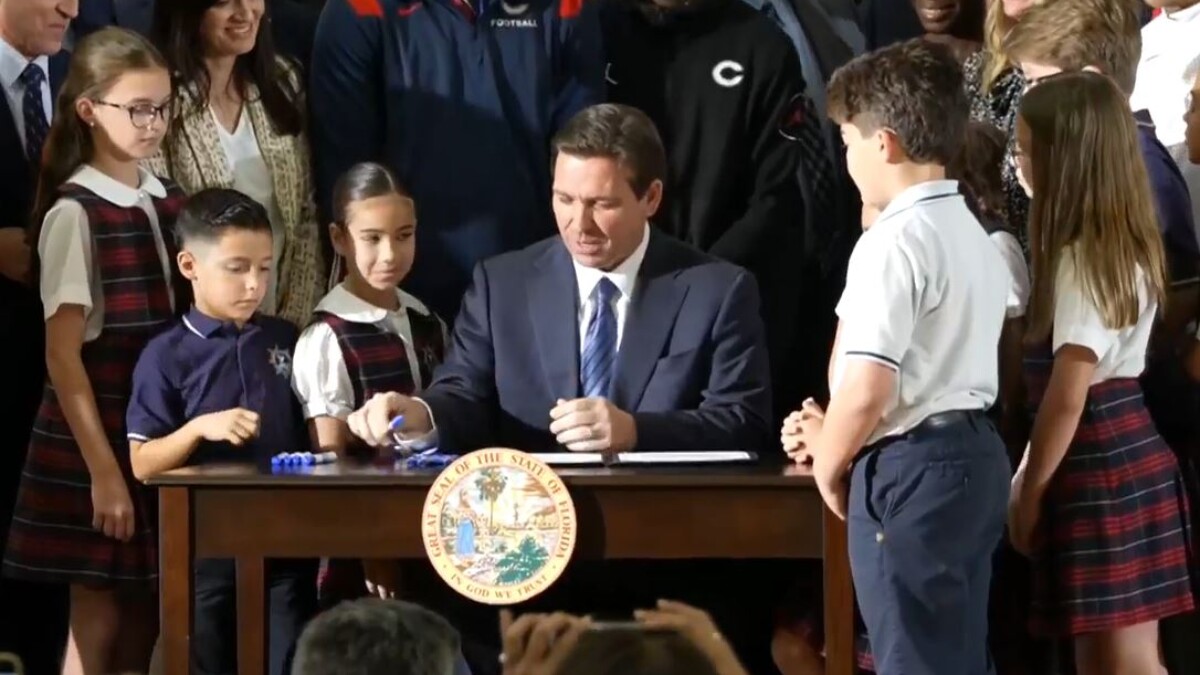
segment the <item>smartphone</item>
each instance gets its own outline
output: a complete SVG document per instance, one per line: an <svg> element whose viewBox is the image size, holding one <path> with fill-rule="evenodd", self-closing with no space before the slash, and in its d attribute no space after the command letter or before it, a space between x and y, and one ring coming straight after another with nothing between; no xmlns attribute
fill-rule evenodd
<svg viewBox="0 0 1200 675"><path fill-rule="evenodd" d="M668 629L661 627L650 627L643 623L631 620L625 621L596 621L591 624L590 630L601 632L661 632Z"/></svg>

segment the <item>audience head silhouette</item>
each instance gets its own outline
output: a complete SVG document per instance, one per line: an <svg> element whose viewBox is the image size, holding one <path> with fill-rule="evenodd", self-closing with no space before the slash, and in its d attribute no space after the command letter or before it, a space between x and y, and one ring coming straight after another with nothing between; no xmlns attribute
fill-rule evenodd
<svg viewBox="0 0 1200 675"><path fill-rule="evenodd" d="M660 137L651 119L636 108L615 104L602 104L587 108L575 115L554 138L552 151L553 207L558 227L565 245L575 262L585 267L611 270L626 260L641 244L647 223L660 207L666 173L666 154Z"/></svg>
<svg viewBox="0 0 1200 675"><path fill-rule="evenodd" d="M717 675L717 671L711 662L689 639L674 631L640 630L593 630L584 633L574 648L557 669L556 675Z"/></svg>
<svg viewBox="0 0 1200 675"><path fill-rule="evenodd" d="M401 601L367 598L341 604L313 619L305 628L298 642L291 675L342 675L346 673L361 675L453 675L460 652L460 637L444 618L419 606Z"/></svg>

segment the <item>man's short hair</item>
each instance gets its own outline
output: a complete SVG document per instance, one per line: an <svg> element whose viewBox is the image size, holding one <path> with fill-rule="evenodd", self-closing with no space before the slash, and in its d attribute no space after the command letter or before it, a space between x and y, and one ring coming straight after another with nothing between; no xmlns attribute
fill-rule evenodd
<svg viewBox="0 0 1200 675"><path fill-rule="evenodd" d="M291 675L452 675L461 652L459 635L445 619L433 612L412 603L374 598L366 598L342 603L319 615L306 626L298 641Z"/></svg>
<svg viewBox="0 0 1200 675"><path fill-rule="evenodd" d="M827 95L828 114L838 124L852 123L865 134L885 129L892 131L911 162L947 165L955 155L962 141L969 115L969 104L964 88L961 67L948 47L921 38L896 44L859 56L835 71L828 86Z"/></svg>
<svg viewBox="0 0 1200 675"><path fill-rule="evenodd" d="M642 198L655 180L664 181L667 171L666 153L660 136L652 120L643 112L630 106L609 103L596 105L586 108L573 116L552 140L551 172L560 154L583 158L605 157L615 159L618 164L630 172L630 185L636 196Z"/></svg>
<svg viewBox="0 0 1200 675"><path fill-rule="evenodd" d="M1014 63L1029 62L1057 67L1067 71L1082 70L1089 66L1096 67L1116 82L1127 95L1132 95L1142 48L1139 11L1140 3L1135 0L1058 0L1030 8L1005 38L1004 51Z"/></svg>
<svg viewBox="0 0 1200 675"><path fill-rule="evenodd" d="M259 202L236 190L221 188L209 188L200 191L188 198L177 219L175 227L175 237L179 247L184 248L193 243L215 243L229 230L261 231L271 233L271 227L267 211Z"/></svg>

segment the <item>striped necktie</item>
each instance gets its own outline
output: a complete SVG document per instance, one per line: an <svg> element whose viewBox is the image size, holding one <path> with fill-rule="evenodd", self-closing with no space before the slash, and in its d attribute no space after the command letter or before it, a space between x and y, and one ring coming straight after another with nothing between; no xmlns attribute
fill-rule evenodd
<svg viewBox="0 0 1200 675"><path fill-rule="evenodd" d="M49 128L43 101L43 89L46 79L43 69L35 63L29 63L18 79L24 89L22 108L26 151L30 162L40 167L43 147L48 134Z"/></svg>
<svg viewBox="0 0 1200 675"><path fill-rule="evenodd" d="M585 338L585 344L581 360L580 381L584 397L609 398L611 390L613 367L617 349L617 329L614 302L621 293L608 278L601 278L592 294L594 307Z"/></svg>

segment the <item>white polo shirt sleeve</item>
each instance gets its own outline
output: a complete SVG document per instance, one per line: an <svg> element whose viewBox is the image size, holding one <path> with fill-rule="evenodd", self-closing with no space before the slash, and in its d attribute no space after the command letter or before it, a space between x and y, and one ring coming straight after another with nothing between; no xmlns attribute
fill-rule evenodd
<svg viewBox="0 0 1200 675"><path fill-rule="evenodd" d="M1031 288L1031 284L1029 268L1019 243L1012 234L1002 231L997 231L988 236L1004 260L1006 268L1009 273L1011 283L1006 301L1006 318L1010 319L1022 317L1026 314Z"/></svg>
<svg viewBox="0 0 1200 675"><path fill-rule="evenodd" d="M343 354L335 334L329 326L321 321L309 326L301 335L294 349L292 387L301 403L305 419L327 416L345 421L354 409L354 393Z"/></svg>
<svg viewBox="0 0 1200 675"><path fill-rule="evenodd" d="M1069 249L1061 255L1056 275L1055 288L1055 305L1052 346L1055 353L1064 345L1071 344L1087 348L1093 352L1099 361L1117 344L1120 331L1106 326L1099 309L1085 292L1077 271L1073 255Z"/></svg>
<svg viewBox="0 0 1200 675"><path fill-rule="evenodd" d="M912 339L920 298L926 283L918 274L911 250L905 247L895 228L879 231L873 228L862 235L852 254L848 267L846 284L836 310L842 324L839 341L839 356L871 360L898 371Z"/></svg>

